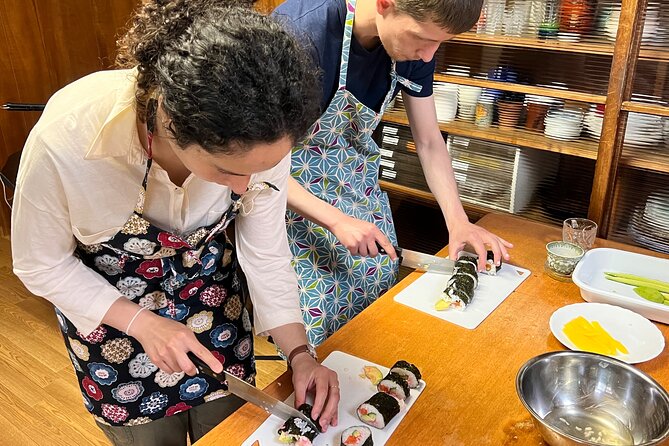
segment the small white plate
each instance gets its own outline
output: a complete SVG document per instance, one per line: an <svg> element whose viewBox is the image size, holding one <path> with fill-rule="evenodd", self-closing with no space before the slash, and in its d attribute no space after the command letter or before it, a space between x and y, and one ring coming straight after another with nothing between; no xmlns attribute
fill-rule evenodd
<svg viewBox="0 0 669 446"><path fill-rule="evenodd" d="M659 329L647 319L632 311L613 305L598 303L577 303L560 308L553 313L550 319L550 327L553 334L563 345L572 350L579 350L563 332L563 328L567 323L580 316L592 322L596 321L615 339L623 344L630 353L626 355L620 354L611 356L627 363L633 364L647 361L657 356L664 350L665 340Z"/></svg>

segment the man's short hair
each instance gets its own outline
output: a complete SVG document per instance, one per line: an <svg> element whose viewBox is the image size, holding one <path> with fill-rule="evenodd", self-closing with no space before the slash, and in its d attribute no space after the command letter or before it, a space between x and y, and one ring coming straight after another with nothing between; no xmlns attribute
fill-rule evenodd
<svg viewBox="0 0 669 446"><path fill-rule="evenodd" d="M396 7L398 12L406 14L420 22L426 22L431 21L444 29L451 34L459 34L470 30L478 20L484 0L396 0Z"/></svg>

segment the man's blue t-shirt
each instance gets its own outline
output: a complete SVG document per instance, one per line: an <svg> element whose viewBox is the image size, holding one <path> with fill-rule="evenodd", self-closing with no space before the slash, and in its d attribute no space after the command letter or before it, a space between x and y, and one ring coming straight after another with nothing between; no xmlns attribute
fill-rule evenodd
<svg viewBox="0 0 669 446"><path fill-rule="evenodd" d="M321 106L324 110L330 102L338 87L341 54L346 14L346 0L285 0L272 14L295 33L305 45L321 72L323 93ZM347 88L365 105L379 112L391 82L390 73L392 61L382 45L370 51L366 49L353 37L351 42L347 82ZM423 97L431 96L433 91L433 75L436 61L432 60L429 64L422 61L400 62L396 64L396 73L423 87L420 93L414 92L402 86L398 82L394 95L401 89L408 95Z"/></svg>

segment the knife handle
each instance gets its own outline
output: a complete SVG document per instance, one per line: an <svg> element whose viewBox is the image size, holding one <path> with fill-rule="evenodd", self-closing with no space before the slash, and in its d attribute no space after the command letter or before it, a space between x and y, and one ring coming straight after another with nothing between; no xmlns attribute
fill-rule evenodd
<svg viewBox="0 0 669 446"><path fill-rule="evenodd" d="M224 385L224 390L228 391L228 385L227 387L225 376L221 374L215 372L203 361L192 352L188 352L187 355L190 360L194 363L199 372L201 372L215 379Z"/></svg>
<svg viewBox="0 0 669 446"><path fill-rule="evenodd" d="M401 263L402 255L402 250L403 249L398 246L393 245L393 247ZM386 255L387 253L383 247L377 242L375 242L378 250L380 254L382 254Z"/></svg>

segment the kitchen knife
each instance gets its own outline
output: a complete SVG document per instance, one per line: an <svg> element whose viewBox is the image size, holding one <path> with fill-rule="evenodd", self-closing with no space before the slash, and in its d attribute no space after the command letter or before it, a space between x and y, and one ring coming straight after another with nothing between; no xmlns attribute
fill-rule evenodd
<svg viewBox="0 0 669 446"><path fill-rule="evenodd" d="M419 271L443 274L453 274L455 263L453 260L424 253L393 246L398 256L401 265L407 267L415 269ZM492 252L489 250L486 270L482 273L495 276L500 267L492 267ZM386 252L377 242L377 246L381 254L386 254Z"/></svg>
<svg viewBox="0 0 669 446"><path fill-rule="evenodd" d="M406 249L395 246L394 248L400 260L401 265L421 271L443 274L452 274L454 269L455 262L453 260Z"/></svg>
<svg viewBox="0 0 669 446"><path fill-rule="evenodd" d="M306 422L310 427L320 433L321 429L314 424L306 415L294 408L264 392L256 387L224 371L220 374L215 372L203 361L190 351L187 356L196 366L199 371L217 380L222 383L227 383L227 390L239 397L261 408L270 414L275 415L284 420L293 417L299 418Z"/></svg>

